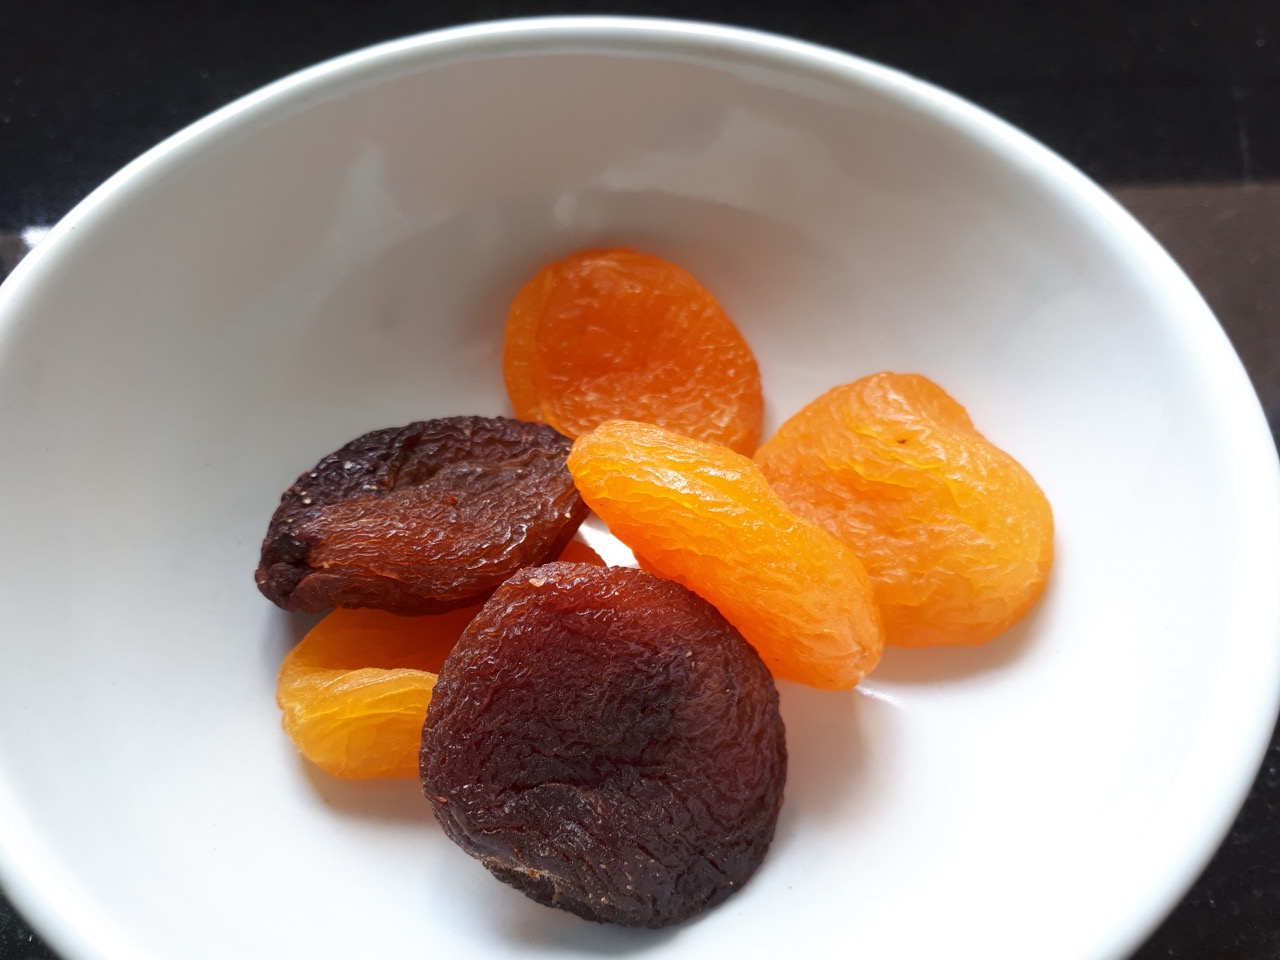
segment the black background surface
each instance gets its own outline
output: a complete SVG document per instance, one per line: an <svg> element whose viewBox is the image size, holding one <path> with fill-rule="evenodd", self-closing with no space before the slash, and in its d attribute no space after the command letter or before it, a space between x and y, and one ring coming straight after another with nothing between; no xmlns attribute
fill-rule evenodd
<svg viewBox="0 0 1280 960"><path fill-rule="evenodd" d="M907 71L964 95L1027 130L1116 192L1178 256L1215 306L1253 376L1275 427L1280 409L1280 304L1269 298L1280 270L1280 217L1259 213L1280 173L1280 2L1228 2L1064 0L860 0L815 3L699 2L406 2L199 0L178 4L156 0L0 0L0 236L53 223L122 164L200 116L286 73L360 46L428 29L477 20L552 13L618 13L685 17L760 28L833 46ZM1134 959L1258 960L1280 957L1280 745L1274 740L1256 784L1234 828L1207 872ZM44 960L56 957L0 898L0 960ZM956 956L981 956L980 946L957 944Z"/></svg>
<svg viewBox="0 0 1280 960"><path fill-rule="evenodd" d="M7 1L0 4L0 230L56 220L71 204L138 153L218 106L288 72L363 45L435 27L476 20L557 12L622 13L679 16L755 27L827 44L892 65L961 93L1027 130L1103 182L1256 179L1280 175L1280 5L1270 0L1219 2L1064 0L868 0L840 3L628 2L356 2L352 0L188 0L180 6L160 0L95 3L90 0Z"/></svg>

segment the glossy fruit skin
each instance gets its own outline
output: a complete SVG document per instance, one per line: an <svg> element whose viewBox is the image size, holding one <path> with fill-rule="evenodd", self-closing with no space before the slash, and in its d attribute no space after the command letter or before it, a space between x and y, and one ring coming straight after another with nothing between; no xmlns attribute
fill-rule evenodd
<svg viewBox="0 0 1280 960"><path fill-rule="evenodd" d="M658 257L628 249L586 250L546 266L521 289L511 306L506 327L503 361L504 377L516 416L548 423L573 438L610 419L628 419L656 423L674 431L750 454L759 442L763 405L759 369L752 350L716 299L683 269Z"/></svg>
<svg viewBox="0 0 1280 960"><path fill-rule="evenodd" d="M424 421L365 434L323 459L286 491L269 525L255 578L263 594L287 611L317 612L332 607L368 607L405 615L435 613L481 601L518 568L555 559L587 513L564 464L570 441L548 426L500 417L463 416Z"/></svg>
<svg viewBox="0 0 1280 960"><path fill-rule="evenodd" d="M889 644L914 647L985 643L1025 616L1045 588L1053 560L1053 519L1049 501L1031 476L1018 462L980 435L964 408L933 382L920 375L883 372L830 390L790 418L756 453L755 460L787 505L839 537L861 558L874 582Z"/></svg>
<svg viewBox="0 0 1280 960"><path fill-rule="evenodd" d="M329 774L346 779L417 777L421 728L440 666L480 606L476 605L432 616L401 617L379 610L335 610L323 619L285 656L277 681L277 702L283 712L283 727L304 757Z"/></svg>
<svg viewBox="0 0 1280 960"><path fill-rule="evenodd" d="M617 537L633 549L644 568L683 584L713 604L753 645L776 677L832 690L852 688L880 660L884 635L868 577L857 557L830 534L791 511L772 490L753 461L724 447L697 442L648 424L614 420L577 439L567 461L583 498Z"/></svg>
<svg viewBox="0 0 1280 960"><path fill-rule="evenodd" d="M442 669L423 732L421 766L423 789L447 835L498 877L537 901L598 921L650 928L677 923L720 901L744 884L761 862L773 836L786 778L785 736L774 683L755 652L713 607L674 583L631 568L558 563L521 571L500 587L466 631Z"/></svg>

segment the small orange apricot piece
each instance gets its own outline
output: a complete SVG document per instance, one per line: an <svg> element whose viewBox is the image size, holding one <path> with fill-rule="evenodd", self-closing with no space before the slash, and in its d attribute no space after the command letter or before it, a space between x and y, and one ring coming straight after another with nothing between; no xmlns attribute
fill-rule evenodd
<svg viewBox="0 0 1280 960"><path fill-rule="evenodd" d="M755 460L776 491L791 508L837 536L861 558L873 580L889 644L915 647L986 642L1022 618L1043 592L1053 559L1053 518L1045 495L1023 466L978 433L964 408L934 382L915 374L879 373L828 391L789 419L756 453Z"/></svg>
<svg viewBox="0 0 1280 960"><path fill-rule="evenodd" d="M442 663L481 606L476 604L439 614L422 616L398 616L378 609L336 609L321 620L285 657L278 676L277 703L283 711L283 728L304 756L326 772L343 779L417 778L421 735L428 705ZM575 538L560 553L560 559L603 566L603 560L588 546Z"/></svg>
<svg viewBox="0 0 1280 960"><path fill-rule="evenodd" d="M505 383L517 418L544 422L573 438L612 418L650 422L682 434L750 454L759 442L763 410L760 376L753 352L716 299L683 269L657 257L627 249L586 250L545 266L517 293L506 323L503 365Z"/></svg>
<svg viewBox="0 0 1280 960"><path fill-rule="evenodd" d="M830 534L791 511L770 488L753 461L723 446L700 442L643 422L611 421L576 439L567 462L583 498L648 571L678 582L713 604L753 645L774 676L828 689L851 689L878 662L884 642L868 576L855 555Z"/></svg>
<svg viewBox="0 0 1280 960"><path fill-rule="evenodd" d="M419 743L427 706L442 662L479 607L475 605L436 615L404 617L373 609L336 609L317 624L284 659L277 683L277 702L283 712L283 728L306 758L333 776L351 779L417 776Z"/></svg>

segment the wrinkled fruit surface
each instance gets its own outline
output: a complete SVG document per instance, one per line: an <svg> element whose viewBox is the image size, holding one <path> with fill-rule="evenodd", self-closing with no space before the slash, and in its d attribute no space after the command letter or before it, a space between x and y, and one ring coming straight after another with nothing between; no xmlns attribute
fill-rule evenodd
<svg viewBox="0 0 1280 960"><path fill-rule="evenodd" d="M285 610L311 612L336 607L371 607L405 615L434 613L482 601L496 586L521 567L554 559L587 513L564 464L570 441L547 425L502 418L462 416L415 423L365 434L319 462L284 494L265 537L256 579L262 593Z"/></svg>
<svg viewBox="0 0 1280 960"><path fill-rule="evenodd" d="M965 410L938 386L920 375L881 373L829 391L788 420L755 456L773 487L791 507L843 540L862 560L873 579L889 643L907 646L985 642L1023 617L1043 591L1053 559L1053 519L1046 497L1025 469L977 432Z"/></svg>
<svg viewBox="0 0 1280 960"><path fill-rule="evenodd" d="M573 438L611 418L653 422L685 435L721 444L750 455L759 441L763 407L759 370L751 349L714 297L684 270L657 257L625 249L584 251L544 267L516 296L507 321L503 362L504 378L517 417L546 422Z"/></svg>
<svg viewBox="0 0 1280 960"><path fill-rule="evenodd" d="M476 617L443 667L423 730L421 764L424 791L446 833L498 877L532 898L594 920L649 928L676 923L724 899L752 876L771 842L787 773L784 734L774 683L757 655L711 606L676 584L638 570L557 563L521 571L498 590Z"/></svg>
<svg viewBox="0 0 1280 960"><path fill-rule="evenodd" d="M713 604L751 642L775 676L823 688L851 688L879 661L884 638L868 575L855 555L830 534L791 511L776 495L751 460L724 447L698 442L647 424L614 420L576 439L568 463L583 498L618 538L631 547L645 568L683 584Z"/></svg>
<svg viewBox="0 0 1280 960"><path fill-rule="evenodd" d="M277 682L277 702L282 710L284 729L304 756L329 774L348 779L417 776L422 725L439 669L461 633L478 610L478 605L432 616L402 617L376 610L333 610L285 656Z"/></svg>

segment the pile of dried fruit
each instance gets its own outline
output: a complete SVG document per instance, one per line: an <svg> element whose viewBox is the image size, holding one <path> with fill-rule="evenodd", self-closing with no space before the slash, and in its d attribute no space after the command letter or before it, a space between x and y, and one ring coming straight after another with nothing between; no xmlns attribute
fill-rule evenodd
<svg viewBox="0 0 1280 960"><path fill-rule="evenodd" d="M679 267L630 250L586 251L547 266L520 291L509 313L502 369L517 418L453 417L368 433L326 457L287 490L269 526L256 579L263 594L288 611L336 608L284 659L277 690L286 730L305 757L330 773L349 778L417 776L446 833L498 877L534 899L597 920L648 927L676 923L724 899L753 875L771 842L786 780L786 751L774 677L834 690L852 688L879 661L884 645L981 644L1023 617L1042 593L1052 561L1052 517L1043 493L1020 465L981 436L960 404L922 376L882 373L833 389L797 413L757 450L764 404L753 352L715 299ZM572 536L590 507L634 553L643 570L608 566Z"/></svg>

